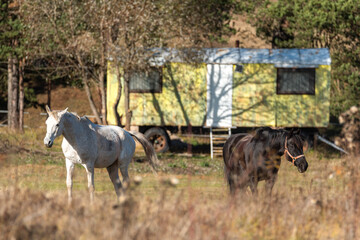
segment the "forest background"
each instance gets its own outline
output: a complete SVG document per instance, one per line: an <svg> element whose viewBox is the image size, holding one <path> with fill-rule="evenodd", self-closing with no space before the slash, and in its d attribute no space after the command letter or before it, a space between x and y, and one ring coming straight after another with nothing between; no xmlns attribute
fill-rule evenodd
<svg viewBox="0 0 360 240"><path fill-rule="evenodd" d="M139 1L63 0L48 1L38 0L0 0L0 109L8 109L8 125L10 129L23 129L24 108L35 107L44 107L45 103L39 103L36 95L47 93L47 104L51 107L51 91L58 87L71 86L85 91L90 108L97 121L106 124L106 119L100 117L106 115L106 73L107 59L112 56L123 66L123 71L118 71L119 77L124 77L125 96L118 95L128 100L128 76L134 71L145 71L149 66L145 63L149 56L148 48L159 47L190 48L205 47L234 47L236 40L241 48L330 48L332 61L331 106L331 121L336 121L340 113L359 102L360 71L360 0L350 0L325 1L319 0L284 0L272 1L260 0L252 1L226 0L197 1L193 0L143 0ZM131 115L126 116L126 128L130 125ZM125 100L125 110L130 105Z"/></svg>

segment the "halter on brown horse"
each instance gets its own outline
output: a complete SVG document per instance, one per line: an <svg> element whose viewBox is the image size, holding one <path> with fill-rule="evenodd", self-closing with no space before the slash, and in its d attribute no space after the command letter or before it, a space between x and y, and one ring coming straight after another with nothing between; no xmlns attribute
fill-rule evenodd
<svg viewBox="0 0 360 240"><path fill-rule="evenodd" d="M278 171L281 163L281 156L285 154L286 159L294 164L300 173L306 172L308 164L303 153L303 140L298 131L287 131L283 129L273 129L266 127L264 128L259 128L254 135L238 134L232 135L226 142L223 148L223 155L225 167L225 173L230 189L230 193L235 193L237 189L242 190L249 186L253 193L257 193L257 189L258 181L265 180L266 184L265 186L268 193L271 194L272 189L276 180Z"/></svg>

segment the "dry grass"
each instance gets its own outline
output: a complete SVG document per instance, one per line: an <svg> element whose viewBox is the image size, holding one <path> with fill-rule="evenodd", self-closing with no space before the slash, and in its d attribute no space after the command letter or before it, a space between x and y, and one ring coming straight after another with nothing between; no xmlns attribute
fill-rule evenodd
<svg viewBox="0 0 360 240"><path fill-rule="evenodd" d="M0 239L191 239L360 239L359 223L360 171L360 163L358 158L342 158L335 155L330 155L320 152L307 152L310 167L305 174L299 174L296 169L286 162L282 163L278 180L274 188L272 199L265 198L262 190L257 198L245 194L232 199L228 194L228 190L223 178L220 158L211 163L207 156L191 158L170 154L161 155L162 166L159 178L150 174L148 164L142 163L131 164L130 176L141 175L143 179L142 185L131 184L125 199L117 203L113 189L105 171L99 170L95 174L96 196L94 204L89 206L86 188L86 179L84 169L75 169L74 200L71 206L67 204L65 181L65 168L60 156L52 156L31 151L23 151L12 153L6 152L0 149L6 158L0 166ZM22 143L25 149L36 149L36 133L23 136L11 136L7 133L0 136L1 140L7 139L12 144ZM164 180L175 175L180 181L179 185L172 187ZM207 160L209 164L199 164Z"/></svg>

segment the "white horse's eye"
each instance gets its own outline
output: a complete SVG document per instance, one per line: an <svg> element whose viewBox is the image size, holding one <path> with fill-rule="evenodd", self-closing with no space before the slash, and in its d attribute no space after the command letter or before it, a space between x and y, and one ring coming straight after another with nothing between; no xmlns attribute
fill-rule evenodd
<svg viewBox="0 0 360 240"><path fill-rule="evenodd" d="M59 124L56 124L56 127L59 127Z"/></svg>

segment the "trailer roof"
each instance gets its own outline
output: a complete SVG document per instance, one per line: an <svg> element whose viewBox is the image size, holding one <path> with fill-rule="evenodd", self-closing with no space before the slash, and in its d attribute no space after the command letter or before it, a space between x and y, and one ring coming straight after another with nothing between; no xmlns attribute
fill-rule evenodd
<svg viewBox="0 0 360 240"><path fill-rule="evenodd" d="M156 65L162 65L167 62L186 62L186 58L192 59L195 54L199 62L211 64L228 64L251 63L258 63L273 64L278 67L298 67L300 66L307 67L322 65L330 65L331 61L329 49L325 48L309 49L258 49L236 48L204 48L199 50L189 49L185 51L182 51L174 49L167 49L159 48L151 50L154 51L154 56L151 61Z"/></svg>

